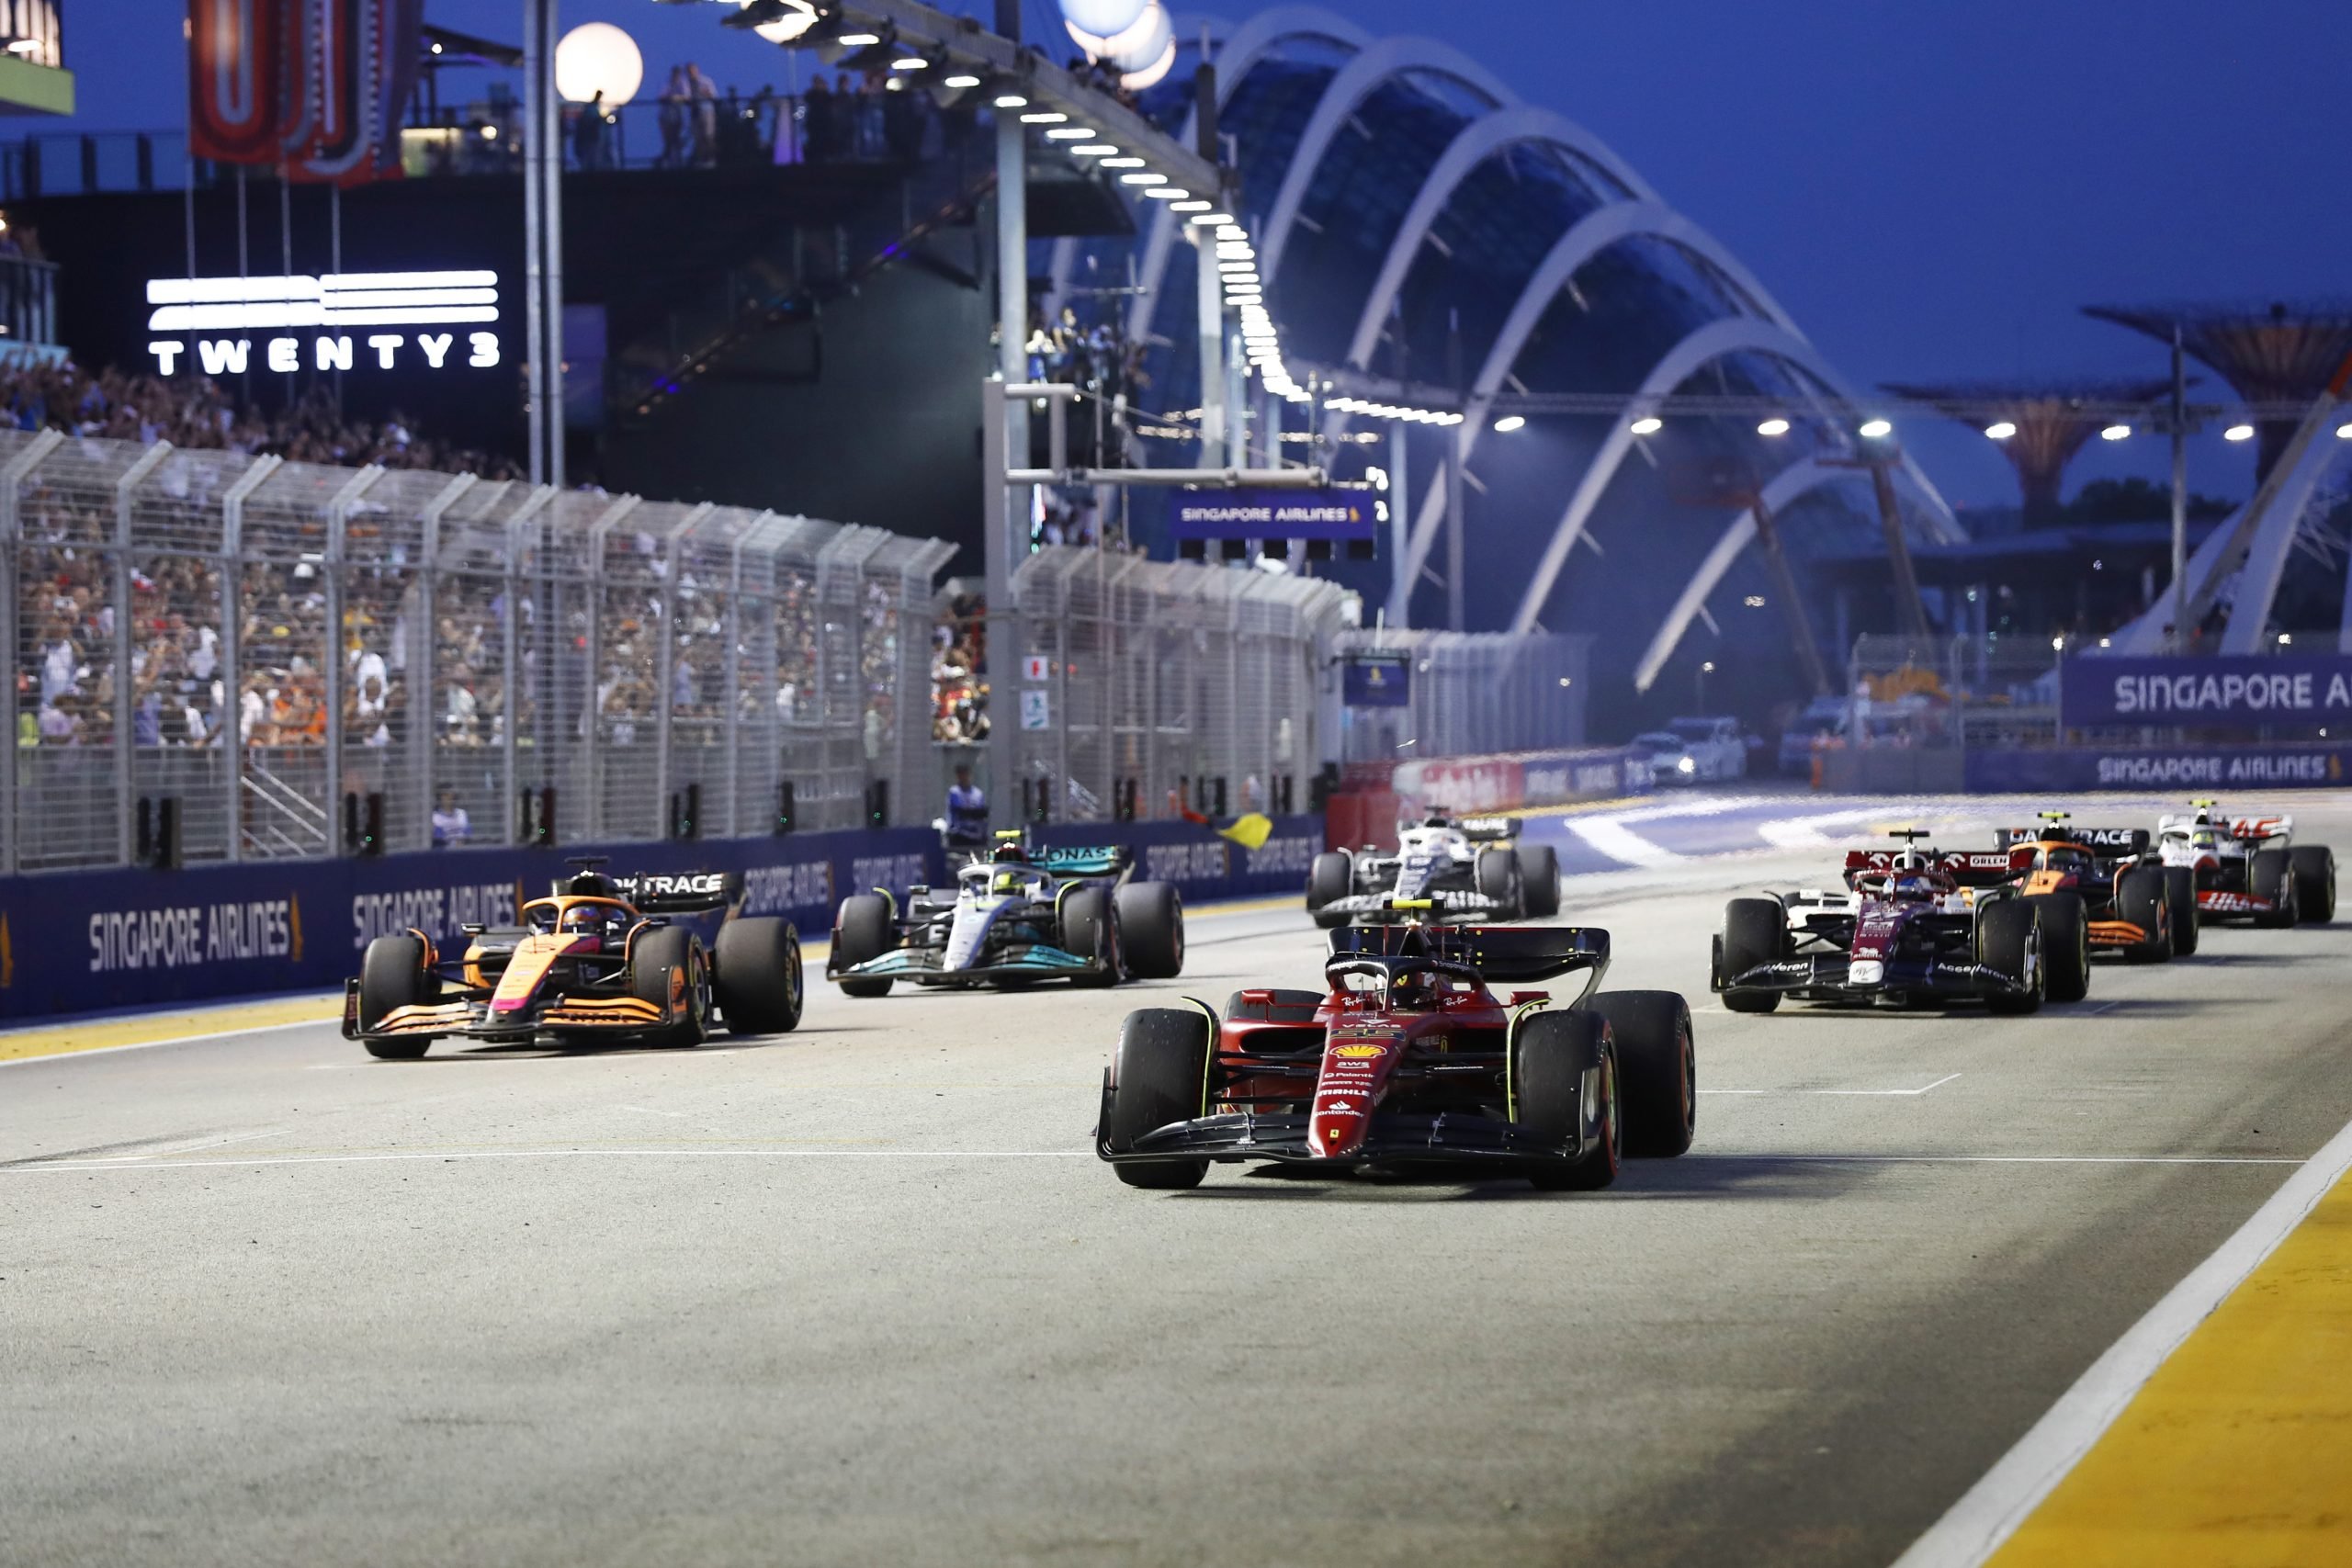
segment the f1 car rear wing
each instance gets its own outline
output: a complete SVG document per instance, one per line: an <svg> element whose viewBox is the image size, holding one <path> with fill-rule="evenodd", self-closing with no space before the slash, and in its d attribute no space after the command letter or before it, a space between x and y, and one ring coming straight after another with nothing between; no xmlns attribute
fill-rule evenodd
<svg viewBox="0 0 2352 1568"><path fill-rule="evenodd" d="M2136 828L2089 828L2047 825L2036 829L2019 828L1996 829L1996 849L2004 851L2038 842L2062 842L2076 844L2107 857L2138 856L2147 853L2152 837L2148 829Z"/></svg>
<svg viewBox="0 0 2352 1568"><path fill-rule="evenodd" d="M1580 971L1605 969L1611 954L1609 932L1595 928L1423 925L1414 924L1342 928L1330 934L1330 953L1333 959L1423 957L1469 967L1487 982L1516 986L1545 981Z"/></svg>
<svg viewBox="0 0 2352 1568"><path fill-rule="evenodd" d="M645 916L697 913L730 908L741 900L743 893L742 877L737 873L700 872L682 874L639 874L613 878L620 896Z"/></svg>
<svg viewBox="0 0 2352 1568"><path fill-rule="evenodd" d="M1847 853L1844 870L1849 886L1858 876L1880 877L1905 871L1939 873L1950 876L1960 886L1988 886L2008 882L2033 870L2033 852L2030 846L2021 845L1991 852L1967 852L1853 850Z"/></svg>
<svg viewBox="0 0 2352 1568"><path fill-rule="evenodd" d="M1036 852L1032 859L1039 868L1058 875L1070 876L1100 876L1122 874L1133 865L1133 849L1124 845L1100 846L1046 848Z"/></svg>

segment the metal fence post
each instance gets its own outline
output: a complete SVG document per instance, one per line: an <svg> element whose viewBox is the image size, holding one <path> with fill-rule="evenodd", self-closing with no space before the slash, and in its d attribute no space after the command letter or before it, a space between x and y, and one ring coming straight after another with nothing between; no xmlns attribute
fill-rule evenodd
<svg viewBox="0 0 2352 1568"><path fill-rule="evenodd" d="M243 508L246 500L284 463L280 457L266 455L256 458L224 494L222 507L220 609L222 623L219 665L223 689L221 785L227 816L225 856L232 863L243 858L244 738L242 720L243 690L242 590Z"/></svg>
<svg viewBox="0 0 2352 1568"><path fill-rule="evenodd" d="M681 565L680 547L716 506L707 502L694 508L661 542L662 566L659 576L657 620L661 639L657 653L655 800L662 838L669 837L673 820L668 809L671 788L673 691L675 670L677 584Z"/></svg>
<svg viewBox="0 0 2352 1568"><path fill-rule="evenodd" d="M411 724L416 734L412 761L417 821L424 826L427 847L431 846L435 765L438 734L434 716L440 687L440 673L436 662L437 637L436 579L441 521L453 505L480 481L470 473L454 476L421 510L418 647L411 652L411 669L418 673L412 681Z"/></svg>
<svg viewBox="0 0 2352 1568"><path fill-rule="evenodd" d="M604 716L600 672L603 655L604 558L611 530L641 503L641 497L627 495L615 499L591 525L588 560L586 643L589 664L582 739L580 793L584 795L583 835L593 842L605 831L605 808L600 749Z"/></svg>
<svg viewBox="0 0 2352 1568"><path fill-rule="evenodd" d="M322 568L327 636L323 676L327 801L330 827L328 845L330 859L336 853L334 829L345 773L343 710L345 640L343 547L345 529L350 509L384 473L384 468L372 465L357 469L331 499L325 511L326 537Z"/></svg>
<svg viewBox="0 0 2352 1568"><path fill-rule="evenodd" d="M520 591L526 580L521 570L527 529L537 526L537 515L560 493L553 486L537 485L504 525L503 611L501 615L503 694L500 720L503 842L511 846L518 840L522 825L519 763L520 659Z"/></svg>
<svg viewBox="0 0 2352 1568"><path fill-rule="evenodd" d="M135 739L134 716L136 706L133 674L135 620L130 558L133 498L137 486L175 450L167 442L158 441L135 460L116 481L114 586L114 774L119 845L121 863L131 863L135 839L132 765Z"/></svg>
<svg viewBox="0 0 2352 1568"><path fill-rule="evenodd" d="M0 469L0 649L11 661L22 657L17 619L21 570L20 491L24 479L65 439L60 431L46 429L39 433ZM12 676L0 682L0 744L6 747L6 765L0 768L0 874L14 874L17 869L19 829L15 795L17 776L20 763L16 681Z"/></svg>

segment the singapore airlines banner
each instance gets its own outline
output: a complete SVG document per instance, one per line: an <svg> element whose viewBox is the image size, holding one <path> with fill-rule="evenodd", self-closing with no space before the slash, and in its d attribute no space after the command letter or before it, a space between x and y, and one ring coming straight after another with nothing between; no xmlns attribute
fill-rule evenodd
<svg viewBox="0 0 2352 1568"><path fill-rule="evenodd" d="M296 180L350 185L399 175L399 120L415 78L420 58L423 0L189 0L189 132L192 155L218 163L270 166Z"/></svg>
<svg viewBox="0 0 2352 1568"><path fill-rule="evenodd" d="M2061 672L2060 717L2065 728L2146 726L2210 728L2352 724L2352 656L2334 652L2256 657L2174 658L2117 658L2088 656L2064 660Z"/></svg>

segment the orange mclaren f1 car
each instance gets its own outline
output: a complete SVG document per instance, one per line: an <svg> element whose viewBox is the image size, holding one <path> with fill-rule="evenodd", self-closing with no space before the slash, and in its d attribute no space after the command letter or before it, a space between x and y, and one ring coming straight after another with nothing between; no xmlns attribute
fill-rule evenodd
<svg viewBox="0 0 2352 1568"><path fill-rule="evenodd" d="M2078 895L2086 948L2120 951L2131 962L2161 962L2195 953L2199 942L2196 892L2189 878L2165 866L2151 848L2150 834L2143 829L2073 827L2065 811L2043 811L2038 828L1998 829L1996 845L2020 859L2030 851L2030 866L2022 873L2019 887L2028 896Z"/></svg>
<svg viewBox="0 0 2352 1568"><path fill-rule="evenodd" d="M445 1036L506 1043L605 1041L688 1048L705 1041L716 1016L731 1033L781 1033L797 1027L803 1001L801 954L796 929L784 918L740 918L741 881L719 872L614 878L599 874L600 856L573 860L579 874L557 882L550 897L526 902L514 928L464 927L469 944L461 960L445 960L422 931L379 937L368 943L360 976L347 983L343 1032L379 1058L416 1059Z"/></svg>

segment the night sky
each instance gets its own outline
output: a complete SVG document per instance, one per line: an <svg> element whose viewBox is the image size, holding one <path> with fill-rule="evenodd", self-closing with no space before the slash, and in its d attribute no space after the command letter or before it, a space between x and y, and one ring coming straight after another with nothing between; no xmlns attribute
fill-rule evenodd
<svg viewBox="0 0 2352 1568"><path fill-rule="evenodd" d="M2205 298L2256 299L2352 294L2352 143L2341 119L2352 51L2352 6L2340 0L2137 0L2129 6L2052 0L1572 3L1568 0L1340 0L1331 6L1373 32L1436 35L1487 65L1529 101L1555 108L1613 145L1672 203L1739 254L1851 381L2163 373L2160 345L2077 314L2088 301ZM65 47L85 112L70 123L17 121L10 131L176 128L186 114L181 0L106 0L68 8ZM651 77L690 56L724 86L787 85L790 62L772 45L717 28L718 8L630 0L562 0L563 21L613 20L639 39ZM2015 487L1990 443L1952 427L1918 424L1904 434L1934 479L1961 503L2010 503ZM427 0L430 21L508 40L520 38L520 0ZM2192 485L2207 492L2242 497L2251 487L2251 451L2206 436L2192 451ZM2164 471L2160 444L2145 437L2086 452L2071 478ZM1026 0L1033 29L1050 13L1046 0ZM1176 0L1179 28L1204 13Z"/></svg>

